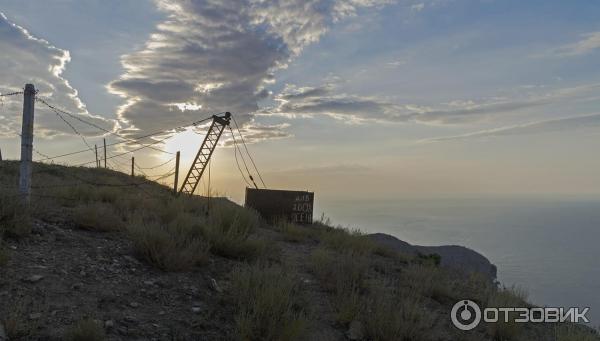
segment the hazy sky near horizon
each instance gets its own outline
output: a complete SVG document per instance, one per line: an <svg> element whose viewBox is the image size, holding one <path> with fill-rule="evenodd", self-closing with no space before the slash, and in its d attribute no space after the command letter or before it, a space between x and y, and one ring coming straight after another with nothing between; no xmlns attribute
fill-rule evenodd
<svg viewBox="0 0 600 341"><path fill-rule="evenodd" d="M97 124L133 137L185 124L221 111L233 111L249 142L256 161L269 188L313 189L322 198L372 198L478 194L600 194L600 3L591 1L458 1L331 0L227 1L159 0L84 1L66 0L30 1L0 0L0 93L21 89L26 82L33 82L48 101ZM57 116L37 103L35 150L51 156L85 148L84 143ZM240 200L245 185L236 168L232 148L223 145L215 154L212 171L212 188ZM22 98L4 97L0 106L0 147L5 158L18 157ZM182 151L184 173L201 142L202 136L189 131L177 134L160 147L172 152ZM171 157L148 150L134 153L142 167L160 163ZM101 144L102 134L73 120L73 125L93 144ZM94 160L91 152L56 161L73 164ZM113 166L126 171L129 155L114 160ZM109 150L110 155L127 150L122 146ZM154 174L167 172L169 165Z"/></svg>

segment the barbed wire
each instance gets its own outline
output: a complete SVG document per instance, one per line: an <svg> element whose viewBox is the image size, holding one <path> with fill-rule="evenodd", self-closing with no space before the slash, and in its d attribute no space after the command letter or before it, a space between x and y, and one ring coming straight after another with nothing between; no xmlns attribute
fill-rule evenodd
<svg viewBox="0 0 600 341"><path fill-rule="evenodd" d="M168 160L164 162L154 166L150 167L139 167L139 169L146 170L151 170L159 168L165 165L166 165L174 160L175 160L176 157L173 157Z"/></svg>
<svg viewBox="0 0 600 341"><path fill-rule="evenodd" d="M132 138L131 141L124 141L107 144L106 147L118 145L140 140L158 135L168 134L170 131L183 129L187 128L191 126L195 126L199 124L212 118L212 116L209 117L186 125L176 127L147 134L136 138ZM47 161L45 160L60 158L79 154L89 151L86 149L63 154L55 156L45 159L38 161ZM124 155L130 153L130 152L139 150L161 142L162 140L145 145L140 143L143 146L131 151L119 154L120 155ZM97 149L103 149L104 147L102 146ZM172 137L171 135L163 140Z"/></svg>
<svg viewBox="0 0 600 341"><path fill-rule="evenodd" d="M60 119L72 129L75 133L77 135L81 138L84 143L93 154L96 155L95 151L90 145L87 141L85 137L69 122L66 120L58 110L51 108Z"/></svg>
<svg viewBox="0 0 600 341"><path fill-rule="evenodd" d="M16 91L18 92L6 93L1 93L0 91L0 97L5 97L17 95L24 94L24 91Z"/></svg>
<svg viewBox="0 0 600 341"><path fill-rule="evenodd" d="M93 127L104 132L125 140L131 142L135 142L135 140L124 136L108 129L102 127L92 122L83 119L75 114L66 111L50 104L42 98L36 95L36 100L42 103L54 111L58 111L83 123ZM157 151L172 155L173 153L157 148L153 147L148 147Z"/></svg>

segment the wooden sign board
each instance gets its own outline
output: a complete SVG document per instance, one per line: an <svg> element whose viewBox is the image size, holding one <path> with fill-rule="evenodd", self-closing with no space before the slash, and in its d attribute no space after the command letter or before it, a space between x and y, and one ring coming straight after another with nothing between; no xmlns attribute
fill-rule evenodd
<svg viewBox="0 0 600 341"><path fill-rule="evenodd" d="M285 219L290 222L301 224L311 224L313 219L314 193L305 191L295 191L246 188L245 206L254 209L265 219L271 222L276 219Z"/></svg>

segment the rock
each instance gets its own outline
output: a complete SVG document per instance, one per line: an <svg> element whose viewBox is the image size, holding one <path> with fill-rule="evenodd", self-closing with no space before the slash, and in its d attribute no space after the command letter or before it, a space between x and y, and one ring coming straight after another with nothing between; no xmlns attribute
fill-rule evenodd
<svg viewBox="0 0 600 341"><path fill-rule="evenodd" d="M32 320L36 320L42 317L42 314L40 313L33 313L29 315L29 319Z"/></svg>
<svg viewBox="0 0 600 341"><path fill-rule="evenodd" d="M41 275L32 275L32 276L25 278L24 281L30 283L36 283L40 281L45 277Z"/></svg>
<svg viewBox="0 0 600 341"><path fill-rule="evenodd" d="M115 323L113 320L108 320L104 322L104 325L106 329L112 329L114 327Z"/></svg>
<svg viewBox="0 0 600 341"><path fill-rule="evenodd" d="M364 329L363 325L360 321L354 320L350 323L347 333L347 336L349 340L362 340L364 337Z"/></svg>
<svg viewBox="0 0 600 341"><path fill-rule="evenodd" d="M222 290L217 283L217 281L213 278L211 278L209 284L210 282L210 285L211 289L221 294Z"/></svg>
<svg viewBox="0 0 600 341"><path fill-rule="evenodd" d="M441 258L441 266L469 273L476 272L484 275L492 281L496 279L497 273L497 267L489 261L486 257L479 253L466 247L454 245L438 246L424 246L412 245L387 234L378 233L368 235L368 237L380 244L392 248L392 249L406 254L420 255L438 254Z"/></svg>
<svg viewBox="0 0 600 341"><path fill-rule="evenodd" d="M166 314L166 312L164 311L159 311L158 314L160 316L162 316Z"/></svg>
<svg viewBox="0 0 600 341"><path fill-rule="evenodd" d="M72 289L74 290L78 290L82 288L83 287L83 283L79 282L80 283L76 283L72 285Z"/></svg>
<svg viewBox="0 0 600 341"><path fill-rule="evenodd" d="M200 313L202 309L199 307L197 306L195 306L191 308L192 312L198 314L196 313Z"/></svg>
<svg viewBox="0 0 600 341"><path fill-rule="evenodd" d="M141 305L139 303L135 302L131 302L129 305L133 308L137 308Z"/></svg>

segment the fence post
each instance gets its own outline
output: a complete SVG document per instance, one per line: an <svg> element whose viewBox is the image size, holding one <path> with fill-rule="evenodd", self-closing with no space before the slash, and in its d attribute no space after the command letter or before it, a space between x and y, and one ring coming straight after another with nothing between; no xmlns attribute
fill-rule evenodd
<svg viewBox="0 0 600 341"><path fill-rule="evenodd" d="M34 114L35 92L35 88L33 84L26 84L24 92L23 115L22 123L21 144L20 176L19 179L19 192L25 204L28 205L30 201L31 180L32 168L33 133Z"/></svg>
<svg viewBox="0 0 600 341"><path fill-rule="evenodd" d="M174 186L173 188L174 194L177 194L178 190L178 179L179 171L180 155L180 151L177 151L176 156L176 161L174 179Z"/></svg>
<svg viewBox="0 0 600 341"><path fill-rule="evenodd" d="M98 156L97 145L95 145L95 151L96 163L96 167L99 168L99 163Z"/></svg>
<svg viewBox="0 0 600 341"><path fill-rule="evenodd" d="M2 152L0 147L0 161L2 161Z"/></svg>
<svg viewBox="0 0 600 341"><path fill-rule="evenodd" d="M131 176L133 177L135 176L134 171L134 165L135 163L134 158L132 155L131 162Z"/></svg>
<svg viewBox="0 0 600 341"><path fill-rule="evenodd" d="M104 137L103 141L104 147L104 168L107 168L107 157L106 144L106 140Z"/></svg>

